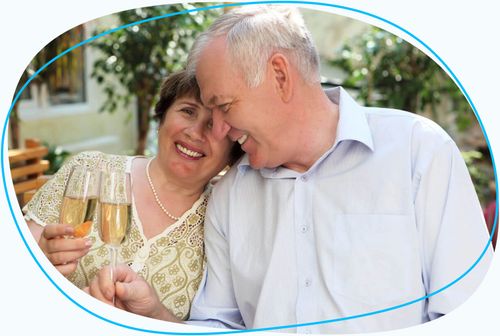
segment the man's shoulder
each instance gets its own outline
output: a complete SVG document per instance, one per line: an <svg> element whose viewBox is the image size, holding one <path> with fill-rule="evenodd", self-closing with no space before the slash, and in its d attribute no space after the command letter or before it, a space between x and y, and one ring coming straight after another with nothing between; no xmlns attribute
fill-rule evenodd
<svg viewBox="0 0 500 336"><path fill-rule="evenodd" d="M228 193L232 186L235 182L238 172L238 163L233 165L229 170L225 172L223 176L219 179L217 181L213 186L212 191L211 198L219 198L224 195Z"/></svg>
<svg viewBox="0 0 500 336"><path fill-rule="evenodd" d="M386 133L388 132L403 136L408 136L415 140L426 138L440 143L450 141L451 139L447 132L442 127L432 120L424 116L402 110L389 108L367 107L364 110L366 114L368 122L372 130Z"/></svg>
<svg viewBox="0 0 500 336"><path fill-rule="evenodd" d="M243 188L248 184L256 185L258 179L262 179L262 177L259 170L255 170L248 164L248 160L244 160L247 155L245 154L243 158L237 163L233 165L215 185L212 192L212 197L218 197L227 195L231 190L236 190L243 187Z"/></svg>
<svg viewBox="0 0 500 336"><path fill-rule="evenodd" d="M213 185L211 194L209 198L207 209L207 218L217 219L218 225L222 225L223 227L229 223L227 217L229 213L229 209L235 205L249 200L250 197L248 191L249 191L248 186L252 186L251 190L255 190L253 187L252 176L260 175L259 171L253 169L249 166L234 164L218 181Z"/></svg>

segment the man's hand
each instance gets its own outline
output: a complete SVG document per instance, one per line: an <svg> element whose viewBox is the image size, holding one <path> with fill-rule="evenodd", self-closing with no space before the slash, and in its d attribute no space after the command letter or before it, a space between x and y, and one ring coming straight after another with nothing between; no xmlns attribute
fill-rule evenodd
<svg viewBox="0 0 500 336"><path fill-rule="evenodd" d="M86 238L65 238L68 236L72 236L74 233L74 229L69 225L55 224L57 225L45 225L38 241L39 246L48 259L62 275L66 276L75 271L78 264L78 260L87 254L92 244L90 240Z"/></svg>
<svg viewBox="0 0 500 336"><path fill-rule="evenodd" d="M99 272L89 286L85 291L94 297L108 304L113 305L113 296L115 296L115 306L126 311L153 318L173 322L181 323L182 321L177 318L167 310L165 306L161 303L156 293L143 278L138 275L128 266L122 264L117 266L114 271L115 284L111 278L111 270L109 266L103 268Z"/></svg>

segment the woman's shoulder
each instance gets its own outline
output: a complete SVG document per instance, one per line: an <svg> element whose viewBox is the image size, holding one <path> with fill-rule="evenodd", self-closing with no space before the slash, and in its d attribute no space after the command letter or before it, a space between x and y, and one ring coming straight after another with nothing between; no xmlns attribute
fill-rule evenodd
<svg viewBox="0 0 500 336"><path fill-rule="evenodd" d="M128 162L129 162L134 158L131 156L115 154L109 154L98 151L85 151L79 153L72 157L70 164L75 165L82 165L90 168L109 169L125 170Z"/></svg>

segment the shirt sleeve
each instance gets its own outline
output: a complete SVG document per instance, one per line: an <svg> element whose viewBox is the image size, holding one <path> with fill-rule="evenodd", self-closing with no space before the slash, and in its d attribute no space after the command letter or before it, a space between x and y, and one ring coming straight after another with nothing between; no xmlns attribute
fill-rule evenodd
<svg viewBox="0 0 500 336"><path fill-rule="evenodd" d="M197 293L193 301L188 324L212 327L238 329L244 329L245 326L235 298L234 293L230 264L229 247L226 234L219 225L221 219L216 213L215 203L223 204L226 202L222 199L216 200L216 188L214 188L214 192L208 204L205 221L205 246L207 261L203 277Z"/></svg>
<svg viewBox="0 0 500 336"><path fill-rule="evenodd" d="M430 319L434 319L446 314L464 302L476 290L486 273L492 257L492 250L488 243L489 237L479 201L469 174L460 152L453 141L449 140L437 147L423 169L417 173L418 184L415 195L416 221L419 230L421 246L423 267L423 280L428 296L427 314Z"/></svg>

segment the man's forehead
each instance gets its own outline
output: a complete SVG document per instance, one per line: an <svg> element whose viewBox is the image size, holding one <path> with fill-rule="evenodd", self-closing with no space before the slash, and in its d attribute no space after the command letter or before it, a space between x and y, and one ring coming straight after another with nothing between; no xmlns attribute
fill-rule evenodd
<svg viewBox="0 0 500 336"><path fill-rule="evenodd" d="M198 83L200 90L200 97L202 101L205 106L211 106L215 104L220 98L220 94L217 92L219 89L217 84L219 80L214 73L210 74L211 73L204 73L203 67L197 67L196 72L196 79Z"/></svg>
<svg viewBox="0 0 500 336"><path fill-rule="evenodd" d="M218 66L227 63L227 51L225 39L218 37L217 38L211 39L209 43L203 47L198 56L197 67L197 73L200 67L206 67L213 72L214 66Z"/></svg>
<svg viewBox="0 0 500 336"><path fill-rule="evenodd" d="M218 37L213 39L209 45L205 47L200 56L196 70L196 77L200 88L202 101L207 106L212 106L226 103L231 100L234 93L235 88L239 86L239 78L237 70L231 62L227 54L225 37Z"/></svg>
<svg viewBox="0 0 500 336"><path fill-rule="evenodd" d="M205 106L214 106L222 104L227 102L230 98L229 96L213 94L208 93L208 95L207 96L203 95L203 91L202 94L201 98Z"/></svg>

